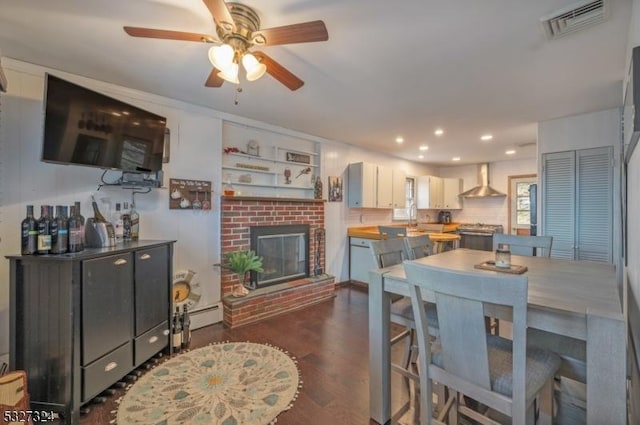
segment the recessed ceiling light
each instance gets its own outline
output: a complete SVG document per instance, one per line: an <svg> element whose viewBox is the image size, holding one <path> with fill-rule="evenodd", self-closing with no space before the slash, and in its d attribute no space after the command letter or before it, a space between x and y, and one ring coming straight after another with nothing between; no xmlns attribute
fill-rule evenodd
<svg viewBox="0 0 640 425"><path fill-rule="evenodd" d="M421 151L425 151L429 149L430 148L426 145L423 145L419 147L420 152Z"/></svg>
<svg viewBox="0 0 640 425"><path fill-rule="evenodd" d="M436 136L440 136L443 135L444 131L443 129L439 128L435 130L434 133Z"/></svg>
<svg viewBox="0 0 640 425"><path fill-rule="evenodd" d="M400 144L404 142L404 138L400 136L399 136L397 137L396 137L395 141Z"/></svg>
<svg viewBox="0 0 640 425"><path fill-rule="evenodd" d="M512 155L516 153L516 151L514 150L509 150L505 151L505 154L510 155Z"/></svg>
<svg viewBox="0 0 640 425"><path fill-rule="evenodd" d="M420 159L424 159L424 155L419 155L418 158Z"/></svg>
<svg viewBox="0 0 640 425"><path fill-rule="evenodd" d="M493 139L493 136L490 134L484 134L486 135L482 135L481 138L482 141L488 141Z"/></svg>
<svg viewBox="0 0 640 425"><path fill-rule="evenodd" d="M460 161L461 159L461 157L454 157L453 156L452 161Z"/></svg>

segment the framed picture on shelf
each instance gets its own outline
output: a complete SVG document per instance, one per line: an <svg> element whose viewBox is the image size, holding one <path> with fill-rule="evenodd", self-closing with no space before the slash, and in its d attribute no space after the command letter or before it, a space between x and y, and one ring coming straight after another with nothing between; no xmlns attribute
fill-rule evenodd
<svg viewBox="0 0 640 425"><path fill-rule="evenodd" d="M286 152L286 161L291 162L295 162L299 163L310 164L311 162L311 157L310 155L292 152Z"/></svg>
<svg viewBox="0 0 640 425"><path fill-rule="evenodd" d="M328 200L331 202L343 202L343 184L342 177L336 176L328 176Z"/></svg>

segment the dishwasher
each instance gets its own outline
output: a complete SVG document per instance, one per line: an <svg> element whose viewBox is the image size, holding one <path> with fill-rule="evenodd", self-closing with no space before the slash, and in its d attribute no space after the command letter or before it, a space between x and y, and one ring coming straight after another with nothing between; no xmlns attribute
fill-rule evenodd
<svg viewBox="0 0 640 425"><path fill-rule="evenodd" d="M459 246L462 248L491 251L493 250L493 235L496 233L503 233L503 225L496 225L480 223L475 223L473 224L461 224L458 228L458 233L461 237Z"/></svg>

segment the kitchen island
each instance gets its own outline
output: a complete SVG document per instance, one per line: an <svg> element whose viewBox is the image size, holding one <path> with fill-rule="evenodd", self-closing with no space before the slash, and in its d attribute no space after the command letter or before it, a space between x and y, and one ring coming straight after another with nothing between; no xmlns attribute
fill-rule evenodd
<svg viewBox="0 0 640 425"><path fill-rule="evenodd" d="M369 278L369 270L377 268L369 247L371 240L378 240L382 238L376 225L366 226L349 227L347 234L349 241L349 275L350 281L354 282L367 283ZM460 223L444 224L443 232L429 232L408 227L405 225L390 225L394 227L408 228L407 237L425 235L429 235L431 241L440 244L451 243L455 249L461 237L455 233Z"/></svg>

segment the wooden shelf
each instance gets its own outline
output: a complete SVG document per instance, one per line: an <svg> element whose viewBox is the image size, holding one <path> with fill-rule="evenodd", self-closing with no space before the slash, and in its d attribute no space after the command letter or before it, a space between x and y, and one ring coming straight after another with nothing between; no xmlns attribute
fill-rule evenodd
<svg viewBox="0 0 640 425"><path fill-rule="evenodd" d="M264 157L235 152L231 152L224 155L228 155L240 157L247 159L268 162L272 163L293 165L310 167L314 168L318 167L318 165L299 162L295 162ZM254 172L265 171L261 170L255 170L248 168L239 168L244 171ZM299 151L288 149L285 150L288 151L299 153L298 152L302 153L302 151ZM308 154L311 155L311 153L304 152L304 154Z"/></svg>
<svg viewBox="0 0 640 425"><path fill-rule="evenodd" d="M313 190L313 187L294 186L290 185L269 184L253 183L232 182L231 185L234 186L246 186L261 187L265 187L277 189L281 188L284 189L290 189L309 190Z"/></svg>
<svg viewBox="0 0 640 425"><path fill-rule="evenodd" d="M229 170L251 173L258 173L272 175L277 175L277 173L273 171L268 171L255 169L238 167L222 165L222 169Z"/></svg>

